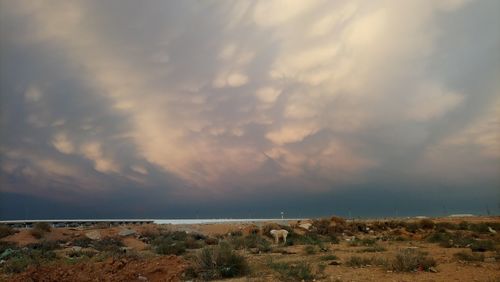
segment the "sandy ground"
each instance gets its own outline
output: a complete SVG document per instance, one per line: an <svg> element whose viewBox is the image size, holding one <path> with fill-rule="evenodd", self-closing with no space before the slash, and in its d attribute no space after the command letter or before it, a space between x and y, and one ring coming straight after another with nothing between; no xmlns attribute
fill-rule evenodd
<svg viewBox="0 0 500 282"><path fill-rule="evenodd" d="M328 250L324 252L318 251L314 254L306 254L304 245L282 246L272 245L281 252L254 254L247 250L238 251L248 259L251 271L246 277L223 280L225 281L279 281L279 276L267 266L269 261L294 263L307 262L316 270L320 264L326 265L324 272L316 281L500 281L500 263L497 252L491 251L483 253L485 257L490 258L487 262L463 262L454 257L455 253L469 249L459 248L446 248L427 242L423 239L432 231L423 231L413 234L403 230L401 233L408 241L377 241L377 245L386 248L384 252L366 253L359 252L365 247L351 246L347 240L349 236L342 236L339 244L324 243ZM115 259L111 258L100 262L88 261L72 264L43 265L29 268L21 274L0 276L0 281L183 281L183 272L189 264L187 257L195 255L200 250L188 250L184 257L170 256L160 256L153 254L149 245L140 240L139 235L120 238L125 246L143 255L139 258ZM189 233L199 233L212 237L221 236L237 231L247 234L251 229L258 228L266 223L225 223L223 224L162 225L136 225L102 228L55 228L44 236L44 240L70 241L83 236L89 231L98 231L102 237L117 237L119 232L125 228L134 229L139 234L157 233L161 231L185 231ZM436 273L429 272L397 273L389 271L380 266L368 266L360 268L352 268L344 264L351 256L386 258L392 258L400 249L412 248L424 251L437 261ZM23 246L41 241L34 238L27 229L21 229L18 233L1 239ZM448 222L459 223L463 221L478 223L500 223L500 217L467 217L465 218L434 218L433 222ZM332 261L321 259L325 256L334 254L341 265L329 265ZM482 236L495 241L499 248L500 235L487 234ZM374 238L380 234L363 234L355 234L360 238ZM288 222L288 225L295 226L297 222Z"/></svg>

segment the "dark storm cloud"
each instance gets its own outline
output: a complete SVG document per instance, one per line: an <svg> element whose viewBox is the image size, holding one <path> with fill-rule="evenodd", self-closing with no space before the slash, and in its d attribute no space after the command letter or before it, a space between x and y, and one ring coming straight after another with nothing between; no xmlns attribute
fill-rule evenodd
<svg viewBox="0 0 500 282"><path fill-rule="evenodd" d="M68 203L78 203L83 209L102 210L100 216L124 213L124 205L142 215L193 215L197 212L215 216L226 212L242 215L259 203L265 212L275 214L271 204L262 203L262 198L279 198L290 211L296 205L305 214L345 212L341 198L360 211L387 213L394 208L382 208L357 198L387 191L388 199L380 200L383 206L408 196L438 206L439 199L453 191L455 198L443 202L477 212L481 202L494 206L498 201L500 148L498 134L499 98L499 4L495 1L433 1L356 3L352 1L172 2L151 2L146 5L131 1L73 1L69 2L1 1L1 133L1 190L5 197L39 197L45 201L59 201L63 211ZM317 206L328 205L323 199L334 199L338 209L322 210ZM473 194L485 195L471 204L465 201Z"/></svg>

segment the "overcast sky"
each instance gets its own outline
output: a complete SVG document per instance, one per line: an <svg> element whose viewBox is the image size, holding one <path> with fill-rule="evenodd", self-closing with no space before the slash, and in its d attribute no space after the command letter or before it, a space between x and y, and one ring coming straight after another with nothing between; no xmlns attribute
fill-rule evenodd
<svg viewBox="0 0 500 282"><path fill-rule="evenodd" d="M0 218L45 217L274 217L282 210L291 217L336 214L358 216L500 212L500 2L495 0L315 1L0 1L0 85L1 89L0 150Z"/></svg>

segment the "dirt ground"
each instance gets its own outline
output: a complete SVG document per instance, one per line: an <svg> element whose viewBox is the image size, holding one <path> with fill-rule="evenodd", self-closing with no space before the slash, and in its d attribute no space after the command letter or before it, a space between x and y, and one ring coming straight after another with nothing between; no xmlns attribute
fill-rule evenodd
<svg viewBox="0 0 500 282"><path fill-rule="evenodd" d="M395 231L405 240L381 240L386 231L359 232L353 235L359 239L374 239L383 250L378 252L362 252L367 246L354 246L350 242L353 234L339 235L339 243L324 243L323 247L314 246L314 252L306 252L306 245L285 246L272 244L272 251L268 253L257 253L249 249L237 250L249 261L250 273L244 277L223 280L225 281L292 281L278 275L269 266L269 261L288 263L292 265L302 262L308 263L318 274L322 264L324 268L314 281L477 281L500 282L499 234L480 234L479 237L494 241L498 251L488 251L481 253L485 257L484 261L465 262L455 258L456 252L471 251L467 248L446 248L425 240L434 230L420 230L416 232L408 232L403 228ZM168 231L186 231L186 233L200 233L212 238L226 236L233 232L240 232L244 235L257 227L261 229L265 223L225 223L219 224L168 225L135 225L104 228L53 228L51 232L46 234L43 240L64 242L83 237L87 232L98 231L102 237L118 237L118 233L125 228L131 228L138 232L135 236L122 237L121 240L125 247L140 255L121 258L106 258L100 261L95 259L79 261L75 263L62 263L58 261L52 263L32 266L20 274L0 274L0 281L179 281L186 280L185 271L190 265L189 259L198 253L200 249L189 249L181 256L164 256L155 254L139 234L151 234ZM346 262L353 256L390 260L402 249L415 249L425 252L438 263L433 272L419 271L401 273L390 271L379 265L368 265L356 268L348 266ZM30 234L30 230L21 229L15 234L2 238L1 241L13 242L20 246L41 242ZM432 218L433 222L449 222L457 224L463 221L474 223L500 223L500 217L467 217L465 218ZM297 222L288 222L287 225L297 228ZM327 255L336 256L336 259L326 259ZM418 220L407 220L407 222L418 222ZM373 221L360 221L368 224ZM59 252L64 254L66 249Z"/></svg>
<svg viewBox="0 0 500 282"><path fill-rule="evenodd" d="M41 267L33 267L29 268L23 273L17 276L10 277L9 281L23 282L28 281L107 281L111 282L126 281L177 281L181 280L181 276L187 264L182 258L175 256L165 256L146 259L119 259L121 260L109 259L103 262L89 263L84 262L74 265L53 265Z"/></svg>

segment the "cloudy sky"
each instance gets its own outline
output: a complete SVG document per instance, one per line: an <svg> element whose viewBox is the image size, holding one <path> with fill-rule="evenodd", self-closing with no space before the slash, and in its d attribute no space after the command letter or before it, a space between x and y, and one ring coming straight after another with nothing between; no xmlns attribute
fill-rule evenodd
<svg viewBox="0 0 500 282"><path fill-rule="evenodd" d="M500 213L500 2L495 0L311 1L0 1L0 85L1 89L0 136L0 218L46 217L277 217L282 210L289 216L338 215L364 216L450 213L455 212Z"/></svg>

